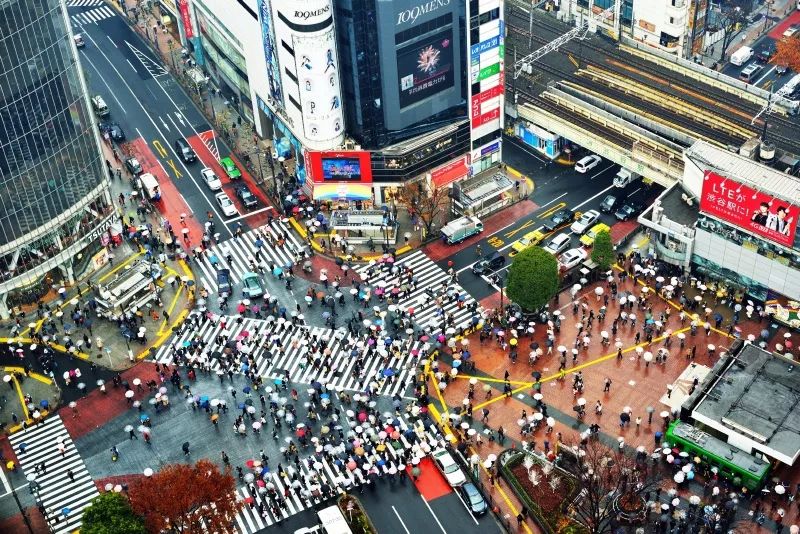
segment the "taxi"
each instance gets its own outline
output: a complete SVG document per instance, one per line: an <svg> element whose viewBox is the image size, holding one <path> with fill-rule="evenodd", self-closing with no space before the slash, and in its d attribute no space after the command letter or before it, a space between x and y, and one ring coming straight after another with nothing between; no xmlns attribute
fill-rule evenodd
<svg viewBox="0 0 800 534"><path fill-rule="evenodd" d="M590 230L580 237L580 241L584 246L588 247L592 246L594 242L596 237L600 232L605 231L610 232L610 228L607 224L603 223L599 223L592 226Z"/></svg>
<svg viewBox="0 0 800 534"><path fill-rule="evenodd" d="M535 246L542 242L549 234L542 225L541 227L527 233L523 237L516 241L511 246L512 250L509 252L509 256L514 256L520 252L530 247Z"/></svg>

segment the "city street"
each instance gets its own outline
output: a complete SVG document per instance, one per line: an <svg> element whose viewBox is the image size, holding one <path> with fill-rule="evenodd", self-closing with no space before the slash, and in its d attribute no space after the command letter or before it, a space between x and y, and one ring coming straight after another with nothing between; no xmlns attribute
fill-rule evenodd
<svg viewBox="0 0 800 534"><path fill-rule="evenodd" d="M160 212L176 225L181 213L186 213L194 243L199 243L209 211L219 223L216 227L221 240L230 238L238 225L254 228L265 223L271 210L266 197L240 163L243 178L235 183L227 178L218 160L232 155L227 143L218 136L193 102L141 39L117 13L90 23L84 23L86 14L101 8L91 7L70 7L76 31L81 32L88 44L80 52L90 92L102 96L111 111L110 117L105 120L119 124L126 135L125 148L140 161L144 170L157 177L163 193L163 199L157 203ZM223 182L223 190L237 206L239 215L232 217L225 216L208 186L202 182L200 170L209 166ZM259 199L261 206L248 213L237 197L234 189L244 182ZM189 163L182 160L174 145L177 139L186 139L197 154L197 161ZM123 167L122 162L116 162L117 167ZM118 151L124 160L123 150Z"/></svg>

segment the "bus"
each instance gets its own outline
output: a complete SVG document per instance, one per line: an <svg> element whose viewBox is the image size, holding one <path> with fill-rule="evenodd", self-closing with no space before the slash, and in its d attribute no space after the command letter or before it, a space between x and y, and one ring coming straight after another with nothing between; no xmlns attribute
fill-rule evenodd
<svg viewBox="0 0 800 534"><path fill-rule="evenodd" d="M759 490L766 482L771 467L768 462L711 435L687 423L680 421L676 421L669 426L664 440L671 445L687 452L692 456L699 457L704 464L717 468L719 475L732 481L737 486L743 486L754 492Z"/></svg>

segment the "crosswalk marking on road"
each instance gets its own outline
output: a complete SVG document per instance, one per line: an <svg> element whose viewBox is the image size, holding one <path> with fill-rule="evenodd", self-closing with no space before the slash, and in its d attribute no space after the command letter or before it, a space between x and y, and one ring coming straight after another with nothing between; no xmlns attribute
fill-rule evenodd
<svg viewBox="0 0 800 534"><path fill-rule="evenodd" d="M220 160L220 156L217 144L216 136L214 130L207 130L198 134L198 136L207 148L214 158L215 162Z"/></svg>
<svg viewBox="0 0 800 534"><path fill-rule="evenodd" d="M447 294L452 295L458 294L463 303L459 305L458 300L444 296L442 300L442 307L447 315L452 315L456 329L469 327L472 323L473 312L469 308L476 305L474 299L457 283L450 283L449 275L422 251L418 250L407 255L401 256L395 264L396 272L387 269L382 265L362 265L355 269L372 289L381 286L390 287L402 284L405 280L400 267L405 266L411 269L418 285L415 290L410 289L398 302L399 308L403 310L414 309L414 318L418 325L430 333L437 333L441 331L441 319L435 298L427 293L428 289L437 295L443 288L443 282L447 284Z"/></svg>
<svg viewBox="0 0 800 534"><path fill-rule="evenodd" d="M67 7L95 7L104 5L104 0L67 0L66 3Z"/></svg>
<svg viewBox="0 0 800 534"><path fill-rule="evenodd" d="M254 493L252 484L237 489L237 495L245 502L252 498L252 505L246 504L236 518L236 526L241 534L251 534L274 524L304 510L325 499L324 495L313 496L308 500L302 497L294 488L285 499L287 510L281 509L279 518L269 506L270 502L265 490L258 489ZM290 467L304 480L318 480L318 485L326 484L333 488L339 485L349 488L360 486L366 482L367 478L361 469L353 471L345 470L341 471L326 458L314 458L311 466L307 460L301 461L299 473L294 466ZM377 467L377 458L373 465L384 474L388 473L391 463L395 466L401 465L404 452L412 447L412 443L404 435L405 431L411 429L419 442L426 442L433 450L442 442L428 430L417 427L410 427L403 417L394 417L399 424L400 436L398 450L389 443L380 457L387 463L381 467ZM278 495L283 496L290 485L289 478L283 478L276 472L270 471L267 476L266 484L271 484ZM351 428L357 427L360 423L349 412L346 417ZM267 512L262 516L258 508L261 502L265 502Z"/></svg>
<svg viewBox="0 0 800 534"><path fill-rule="evenodd" d="M109 6L102 6L77 13L71 16L72 21L76 25L96 24L98 22L115 16L116 14Z"/></svg>
<svg viewBox="0 0 800 534"><path fill-rule="evenodd" d="M288 265L294 265L295 251L300 251L305 248L303 244L284 222L276 218L271 225L267 224L256 229L245 232L238 238L232 238L208 248L199 259L195 259L193 266L199 268L198 284L215 294L218 290L217 277L217 268L230 268L233 285L240 283L244 274L251 271L250 262L255 259L257 249L256 242L259 238L264 242L260 249L261 257L261 262L264 266L266 276L273 276L269 269L270 262L283 269ZM279 232L283 232L287 237L287 243L282 247L271 245L268 240L261 237L267 232L271 232L273 236L277 236ZM227 259L230 254L231 262Z"/></svg>
<svg viewBox="0 0 800 534"><path fill-rule="evenodd" d="M35 482L38 486L38 499L44 506L51 531L56 534L70 533L80 528L83 511L99 493L60 416L55 415L49 417L42 423L11 435L9 440L26 477L35 476ZM35 467L45 461L46 471L37 473ZM58 450L59 439L64 446L64 455ZM74 482L69 480L68 471L72 471Z"/></svg>
<svg viewBox="0 0 800 534"><path fill-rule="evenodd" d="M215 372L223 367L217 357L222 349L215 341L218 336L227 331L230 340L245 337L252 340L249 344L249 356L258 376L274 379L284 377L284 370L288 370L291 382L310 384L317 381L331 388L353 391L364 391L366 386L375 379L379 383L378 392L385 395L403 394L406 388L413 382L415 358L430 347L421 341L403 342L398 358L389 353L387 363L380 354L366 355L367 349L365 345L359 346L345 331L319 327L290 327L278 334L279 338L273 345L270 321L264 319L242 318L240 322L229 318L225 331L220 321L203 321L198 329L187 327L173 338L172 342L161 346L153 358L159 363L173 363L175 348L189 346L193 340L199 339L208 344L207 349L212 356L211 367ZM294 346L293 342L301 328L317 338L330 340L331 360L331 369L326 371L308 364L306 356L306 346L301 343ZM357 358L362 355L363 359L362 373L363 382L353 374ZM391 379L383 375L386 369L392 369ZM273 355L272 360L268 362L267 353L268 349ZM358 355L352 356L351 351L356 351ZM283 348L283 354L279 354L279 348Z"/></svg>

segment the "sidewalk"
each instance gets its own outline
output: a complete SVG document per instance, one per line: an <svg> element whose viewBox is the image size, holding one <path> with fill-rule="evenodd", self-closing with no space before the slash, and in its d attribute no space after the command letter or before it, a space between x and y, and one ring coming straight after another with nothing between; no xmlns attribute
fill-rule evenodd
<svg viewBox="0 0 800 534"><path fill-rule="evenodd" d="M709 65L716 63L721 65L727 62L732 54L744 46L752 47L754 43L766 35L787 16L796 10L796 0L773 0L770 6L760 2L752 14L763 14L762 18L754 23L749 25L736 36L724 52L719 42L709 47L713 54L702 56L704 64Z"/></svg>

